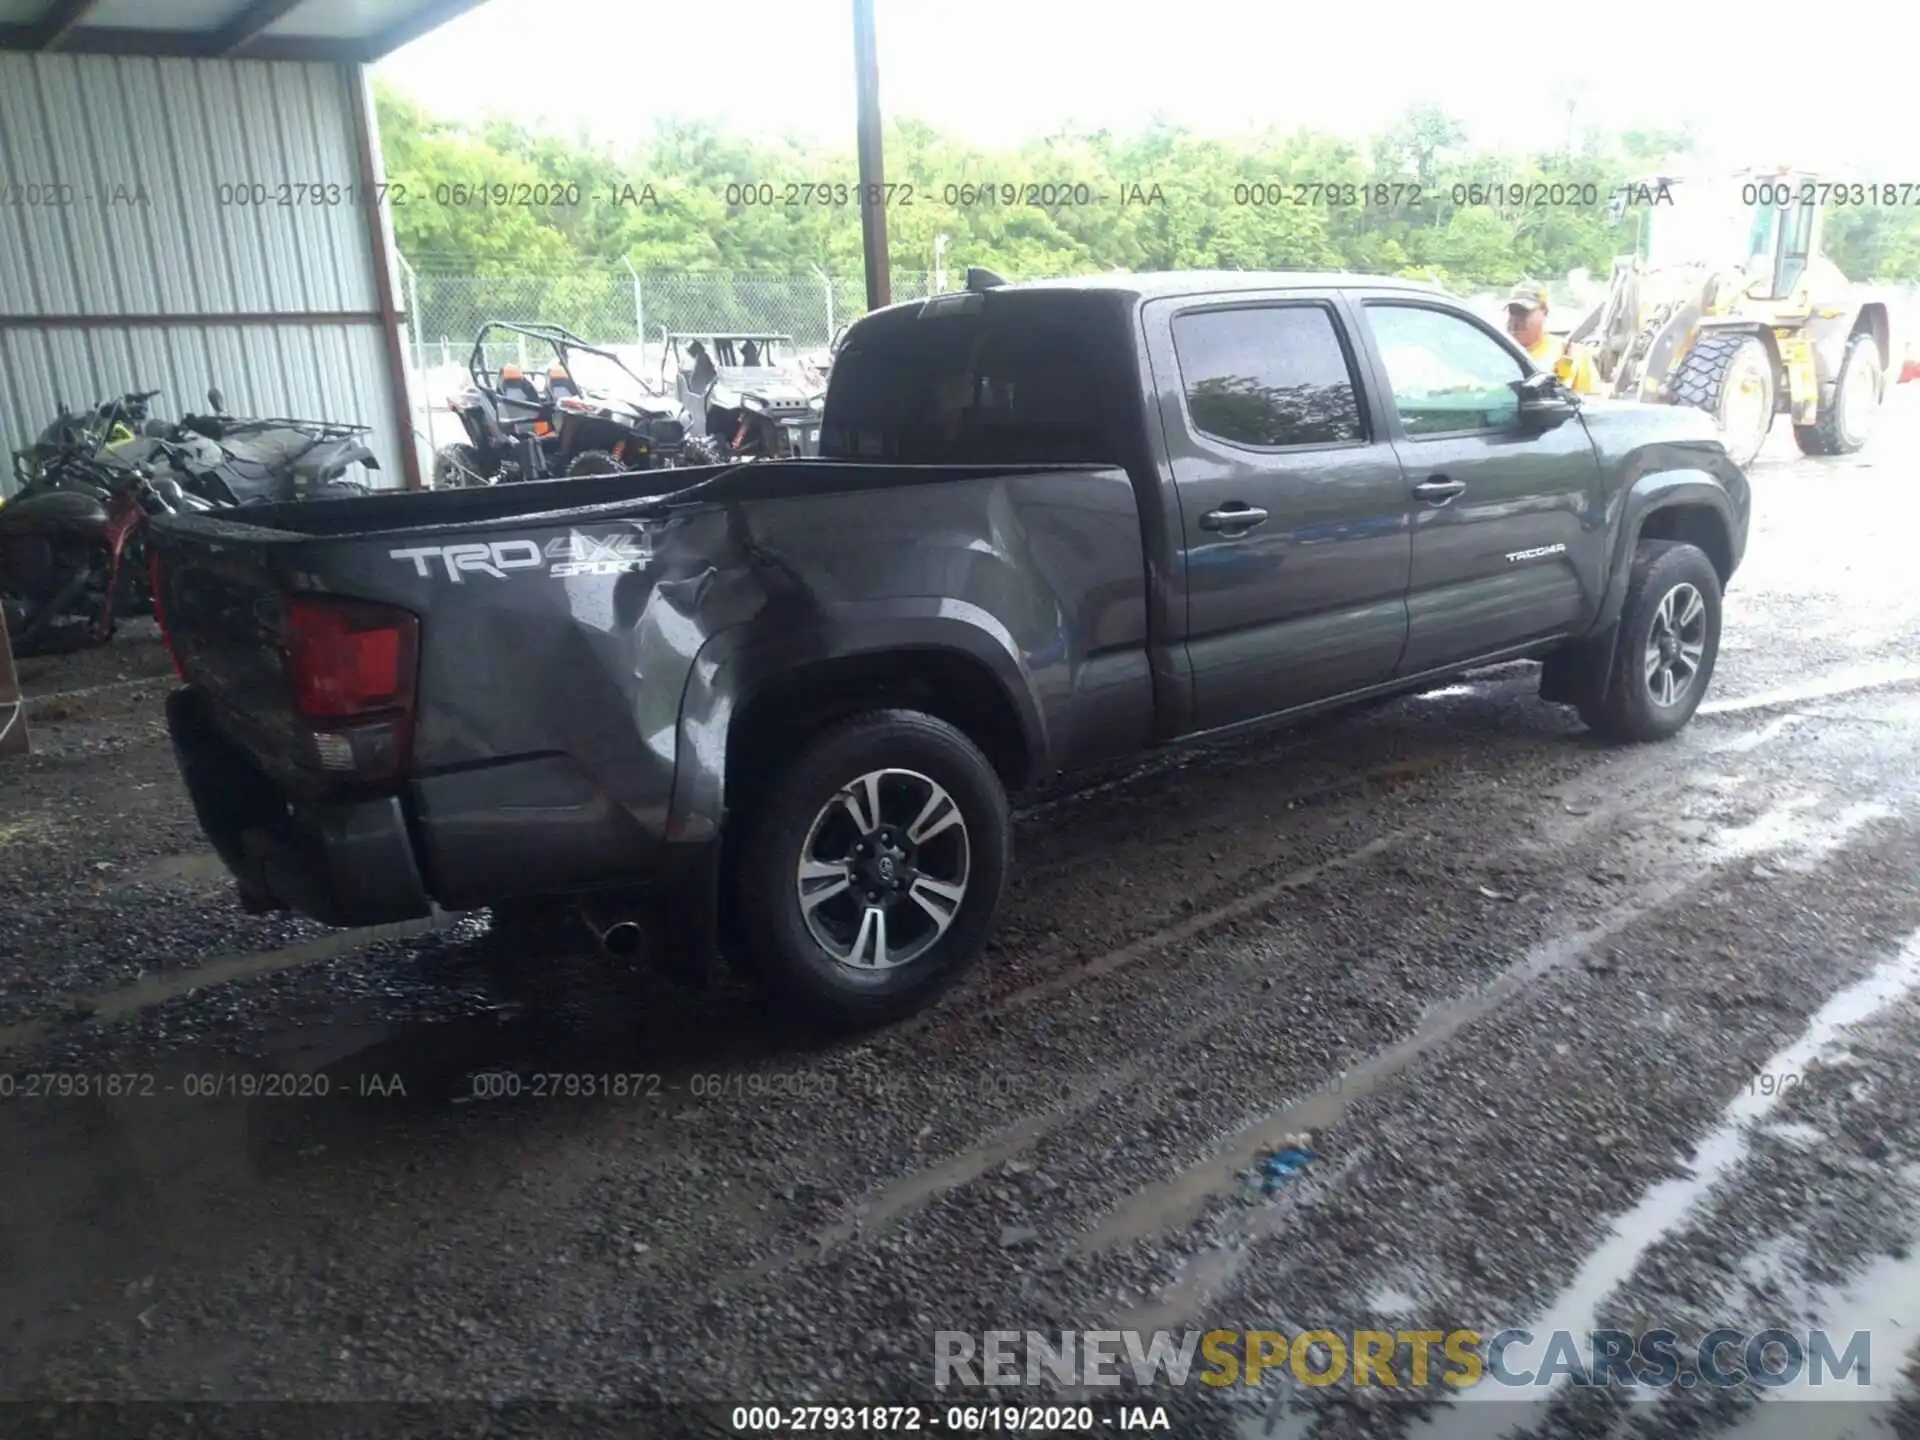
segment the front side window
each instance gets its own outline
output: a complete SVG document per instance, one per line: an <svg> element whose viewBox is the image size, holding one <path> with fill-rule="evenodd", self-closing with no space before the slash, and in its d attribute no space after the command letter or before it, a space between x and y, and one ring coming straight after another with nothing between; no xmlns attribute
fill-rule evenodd
<svg viewBox="0 0 1920 1440"><path fill-rule="evenodd" d="M1516 385L1526 374L1519 361L1494 338L1465 319L1433 308L1388 302L1369 302L1365 310L1388 374L1396 407L1407 435L1418 436L1504 429L1518 422L1520 398Z"/></svg>
<svg viewBox="0 0 1920 1440"><path fill-rule="evenodd" d="M1191 312L1174 318L1173 339L1192 424L1200 432L1236 445L1265 448L1351 444L1365 438L1356 389L1348 358L1330 312L1319 304L1290 304Z"/></svg>

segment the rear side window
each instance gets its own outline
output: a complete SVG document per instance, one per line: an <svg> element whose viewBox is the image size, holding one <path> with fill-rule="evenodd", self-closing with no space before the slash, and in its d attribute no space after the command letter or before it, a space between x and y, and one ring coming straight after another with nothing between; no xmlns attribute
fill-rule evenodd
<svg viewBox="0 0 1920 1440"><path fill-rule="evenodd" d="M1233 444L1261 448L1340 445L1365 439L1350 360L1328 309L1317 304L1287 304L1192 312L1174 318L1173 337L1192 425L1205 434Z"/></svg>
<svg viewBox="0 0 1920 1440"><path fill-rule="evenodd" d="M1110 386L1115 350L1102 342L1104 331L1087 312L1024 301L1001 309L928 316L890 327L843 350L835 361L823 420L822 455L913 463L1120 463Z"/></svg>

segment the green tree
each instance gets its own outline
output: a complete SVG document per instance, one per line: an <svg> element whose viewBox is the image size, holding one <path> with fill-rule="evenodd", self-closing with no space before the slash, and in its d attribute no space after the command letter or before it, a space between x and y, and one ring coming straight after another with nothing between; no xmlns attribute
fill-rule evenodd
<svg viewBox="0 0 1920 1440"><path fill-rule="evenodd" d="M1309 127L1227 141L1157 119L1134 134L1056 132L1003 151L974 146L909 117L890 122L886 139L890 254L897 271L930 270L936 237L947 235L950 266L984 265L1016 277L1123 269L1292 268L1429 276L1461 288L1504 287L1519 273L1549 278L1582 267L1604 275L1613 256L1631 251L1637 218L1610 219L1607 203L1622 182L1685 166L1695 148L1690 132L1638 128L1615 134L1545 125L1538 153L1514 154L1471 148L1464 127L1437 107L1421 103L1360 144ZM620 153L495 115L467 125L436 118L384 85L375 91L389 175L410 201L393 211L400 249L420 270L474 276L548 277L613 271L793 274L858 272L862 251L857 169L849 148L824 148L793 137L752 140L705 121L665 120ZM1854 279L1920 280L1920 207L1837 208L1828 221L1829 249ZM454 190L561 196L565 204L453 204ZM548 297L554 305L593 303L578 286Z"/></svg>

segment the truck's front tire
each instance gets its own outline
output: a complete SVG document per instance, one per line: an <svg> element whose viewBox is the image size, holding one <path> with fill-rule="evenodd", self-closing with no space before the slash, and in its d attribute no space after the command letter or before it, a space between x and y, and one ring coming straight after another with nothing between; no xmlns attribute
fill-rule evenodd
<svg viewBox="0 0 1920 1440"><path fill-rule="evenodd" d="M1006 890L1011 844L1010 811L1001 781L979 748L955 727L922 712L888 709L857 717L818 734L777 774L750 824L739 881L747 951L760 979L815 1020L860 1027L899 1018L928 1005L978 961Z"/></svg>
<svg viewBox="0 0 1920 1440"><path fill-rule="evenodd" d="M1720 579L1706 553L1694 546L1676 541L1644 540L1636 547L1611 669L1597 698L1580 704L1581 718L1608 739L1631 742L1663 741L1682 730L1699 706L1713 676L1721 630L1722 600Z"/></svg>

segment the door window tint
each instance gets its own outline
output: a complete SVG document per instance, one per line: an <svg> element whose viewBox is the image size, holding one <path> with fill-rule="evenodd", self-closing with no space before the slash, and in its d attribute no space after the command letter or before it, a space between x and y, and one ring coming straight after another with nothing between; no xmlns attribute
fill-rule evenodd
<svg viewBox="0 0 1920 1440"><path fill-rule="evenodd" d="M1233 444L1261 447L1345 444L1364 438L1351 367L1329 311L1319 305L1289 305L1195 312L1176 316L1173 327L1174 342L1192 423L1200 431Z"/></svg>
<svg viewBox="0 0 1920 1440"><path fill-rule="evenodd" d="M1371 302L1366 306L1370 325L1381 352L1402 424L1409 435L1428 435L1505 428L1519 421L1519 394L1514 385L1526 375L1518 360L1492 336L1460 317L1424 307Z"/></svg>

